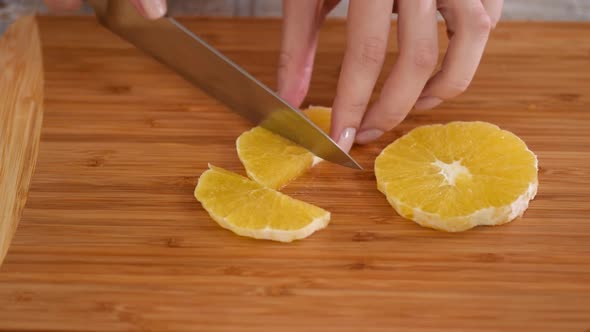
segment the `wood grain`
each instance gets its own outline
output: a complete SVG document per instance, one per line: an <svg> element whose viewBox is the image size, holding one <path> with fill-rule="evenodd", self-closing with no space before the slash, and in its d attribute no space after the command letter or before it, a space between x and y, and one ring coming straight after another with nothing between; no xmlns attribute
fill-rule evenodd
<svg viewBox="0 0 590 332"><path fill-rule="evenodd" d="M38 165L21 224L0 273L0 331L478 331L588 331L590 327L590 166L590 24L501 24L493 35L475 80L467 93L430 112L414 112L403 124L371 146L355 147L352 153L369 171L358 172L324 163L288 187L284 192L332 211L332 224L308 239L288 245L240 238L217 226L191 195L198 176L210 163L244 174L235 152L235 138L250 125L148 57L102 29L91 19L41 18L40 23L46 74L45 116ZM539 193L522 219L501 227L483 227L455 235L429 230L398 217L377 189L371 163L382 148L415 126L454 120L480 120L493 122L523 138L538 155L541 169ZM281 23L273 20L183 20L191 28L265 82L274 87ZM343 22L328 22L322 33L309 104L331 105L346 36ZM391 44L385 72L390 70L398 50ZM441 25L441 56L446 45Z"/></svg>
<svg viewBox="0 0 590 332"><path fill-rule="evenodd" d="M12 25L0 41L0 224L0 266L5 256L20 219L27 197L36 162L43 114L43 70L41 54L41 48L35 20L31 17L23 17Z"/></svg>

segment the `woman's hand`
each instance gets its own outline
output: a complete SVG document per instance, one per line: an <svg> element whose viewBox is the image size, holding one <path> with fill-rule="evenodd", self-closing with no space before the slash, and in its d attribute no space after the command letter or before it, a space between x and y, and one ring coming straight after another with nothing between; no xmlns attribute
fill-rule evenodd
<svg viewBox="0 0 590 332"><path fill-rule="evenodd" d="M166 4L166 0L130 0L141 15L149 19L156 19L161 17L165 14L167 9ZM53 11L75 11L79 9L82 4L82 0L44 0L48 8Z"/></svg>
<svg viewBox="0 0 590 332"><path fill-rule="evenodd" d="M394 5L394 0L350 0L347 21L347 45L341 69L333 110L331 135L345 150L349 150L353 143L365 144L376 139L399 124L413 107L417 109L430 109L466 90L475 74L490 33L500 18L503 0L396 0ZM299 107L308 92L320 27L327 13L337 5L338 0L284 0L284 15L282 48L278 78L278 89L281 96L294 106ZM384 85L381 94L376 102L368 108L369 100L385 59L392 11L398 12L398 35L399 57ZM450 42L440 70L432 77L438 60L437 9L445 19Z"/></svg>

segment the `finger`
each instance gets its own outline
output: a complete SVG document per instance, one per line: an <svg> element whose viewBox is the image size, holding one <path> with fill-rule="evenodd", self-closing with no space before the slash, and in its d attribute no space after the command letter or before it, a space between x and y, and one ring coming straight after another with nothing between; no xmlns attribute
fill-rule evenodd
<svg viewBox="0 0 590 332"><path fill-rule="evenodd" d="M333 112L331 130L332 137L346 150L350 149L364 114L375 84L381 70L384 61L391 22L391 13L393 6L393 0L351 0L349 4L347 27L347 45L338 82L337 91L333 107Z"/></svg>
<svg viewBox="0 0 590 332"><path fill-rule="evenodd" d="M410 110L423 89L426 82L436 67L438 56L437 22L436 15L436 0L398 0L399 11L398 30L399 57L383 87L380 97L366 114L356 140L360 144L364 144L376 139L386 131L390 130L402 121Z"/></svg>
<svg viewBox="0 0 590 332"><path fill-rule="evenodd" d="M326 3L320 0L303 1L297 0L284 0L283 5L283 32L278 74L278 92L280 96L293 106L299 107L307 94L311 77L319 34L319 29L325 16L338 2L333 0Z"/></svg>
<svg viewBox="0 0 590 332"><path fill-rule="evenodd" d="M82 0L45 0L45 3L49 10L54 12L63 11L76 11L80 8L82 4Z"/></svg>
<svg viewBox="0 0 590 332"><path fill-rule="evenodd" d="M504 0L482 0L482 3L487 13L490 18L491 24L492 29L495 28L500 19L502 13L503 1Z"/></svg>
<svg viewBox="0 0 590 332"><path fill-rule="evenodd" d="M149 19L156 19L160 18L166 14L167 9L166 0L130 0L139 13L145 17Z"/></svg>
<svg viewBox="0 0 590 332"><path fill-rule="evenodd" d="M439 10L447 22L447 26L453 33L440 71L430 79L416 104L416 109L427 109L435 107L443 101L457 96L466 90L474 76L481 59L491 28L490 18L479 0L448 0L445 7Z"/></svg>

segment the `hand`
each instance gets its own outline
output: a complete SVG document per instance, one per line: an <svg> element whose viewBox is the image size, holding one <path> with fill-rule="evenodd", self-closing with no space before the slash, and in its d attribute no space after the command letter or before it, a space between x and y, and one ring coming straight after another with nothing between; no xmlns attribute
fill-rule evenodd
<svg viewBox="0 0 590 332"><path fill-rule="evenodd" d="M353 143L365 144L376 139L399 124L413 107L417 109L429 109L438 105L444 100L452 98L465 91L474 76L484 50L491 29L495 27L501 15L502 0L398 0L392 0L350 0L347 21L347 44L334 101L331 135L344 150L349 150ZM283 38L278 77L278 89L281 96L294 106L299 107L308 92L318 38L319 29L327 13L336 6L339 0L284 0ZM368 108L369 100L385 59L392 11L398 13L398 34L399 57L384 85L381 94L375 103ZM437 9L446 21L449 45L440 70L431 77L438 61Z"/></svg>
<svg viewBox="0 0 590 332"><path fill-rule="evenodd" d="M149 19L157 19L163 16L166 12L166 0L130 0L135 7L141 15ZM48 8L53 11L74 11L79 9L82 4L82 0L44 0Z"/></svg>

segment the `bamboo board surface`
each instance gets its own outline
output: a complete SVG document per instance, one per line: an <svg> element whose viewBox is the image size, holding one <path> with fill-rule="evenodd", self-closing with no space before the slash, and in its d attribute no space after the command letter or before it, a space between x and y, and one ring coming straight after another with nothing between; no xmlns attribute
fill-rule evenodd
<svg viewBox="0 0 590 332"><path fill-rule="evenodd" d="M45 18L39 19L45 66L45 114L37 168L23 217L0 272L0 331L543 331L590 331L590 24L501 23L494 32L477 75L468 92L432 111L413 114L400 126L371 146L355 147L352 154L368 170L362 173L323 163L284 191L333 212L331 224L306 240L289 244L256 241L238 237L216 225L191 195L208 162L244 174L235 152L235 138L250 125L150 58L99 27L91 18ZM540 159L540 191L523 218L501 227L482 227L457 235L428 230L398 217L376 188L372 161L388 143L418 125L447 122L454 120L480 120L492 122L521 136ZM266 83L274 87L281 23L273 20L183 20L185 24ZM323 30L308 104L331 105L346 35L343 22L329 22ZM392 66L397 51L393 42L384 73ZM447 45L441 25L441 51Z"/></svg>
<svg viewBox="0 0 590 332"><path fill-rule="evenodd" d="M36 164L43 114L43 70L40 41L36 23L34 17L23 17L10 28L0 40L0 199L0 266L6 254L24 209L31 180Z"/></svg>

